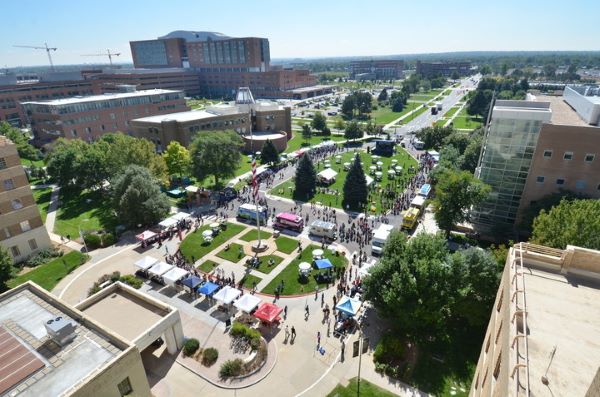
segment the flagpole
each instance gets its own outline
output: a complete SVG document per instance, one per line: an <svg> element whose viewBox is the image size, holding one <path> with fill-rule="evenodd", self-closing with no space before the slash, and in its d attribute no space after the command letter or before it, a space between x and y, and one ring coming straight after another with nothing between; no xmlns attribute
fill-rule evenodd
<svg viewBox="0 0 600 397"><path fill-rule="evenodd" d="M257 232L258 239L257 250L259 250L261 246L260 225L260 219L258 199L259 187L256 178L256 159L253 153L252 168L252 176L253 192L254 202L256 210Z"/></svg>

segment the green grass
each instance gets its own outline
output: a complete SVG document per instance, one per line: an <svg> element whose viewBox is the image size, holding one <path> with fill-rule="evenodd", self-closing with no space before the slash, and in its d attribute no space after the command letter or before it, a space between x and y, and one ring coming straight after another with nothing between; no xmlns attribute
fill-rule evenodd
<svg viewBox="0 0 600 397"><path fill-rule="evenodd" d="M37 167L45 167L44 160L32 160L21 158L21 165L26 166L31 166L33 165Z"/></svg>
<svg viewBox="0 0 600 397"><path fill-rule="evenodd" d="M378 124L387 124L393 121L402 116L402 112L393 112L390 107L384 106L379 106L377 110L373 111L371 114L371 118Z"/></svg>
<svg viewBox="0 0 600 397"><path fill-rule="evenodd" d="M312 136L310 140L305 140L300 132L293 132L293 137L288 142L288 146L284 153L290 153L298 150L304 147L312 146L322 142L331 140L337 142L341 141L345 139L343 136L337 135L332 135L328 137L318 136Z"/></svg>
<svg viewBox="0 0 600 397"><path fill-rule="evenodd" d="M298 244L297 240L292 239L288 237L282 236L278 237L275 241L276 242L277 250L283 253L287 254L291 254L293 251L297 249Z"/></svg>
<svg viewBox="0 0 600 397"><path fill-rule="evenodd" d="M107 194L100 191L85 191L81 193L75 192L69 190L61 189L59 198L60 204L57 213L54 232L59 235L65 236L69 235L73 238L78 238L79 234L79 227L82 231L97 230L106 230L113 232L118 222L111 205L110 199Z"/></svg>
<svg viewBox="0 0 600 397"><path fill-rule="evenodd" d="M59 282L62 279L87 260L87 256L77 251L72 251L45 264L39 266L28 272L8 281L8 286L13 288L30 280L36 283L46 290L51 291Z"/></svg>
<svg viewBox="0 0 600 397"><path fill-rule="evenodd" d="M455 106L455 107L450 108L444 115L444 117L448 118L448 119L452 117L460 108Z"/></svg>
<svg viewBox="0 0 600 397"><path fill-rule="evenodd" d="M219 265L215 262L210 260L207 260L199 265L197 268L206 273L210 273L213 269L217 267Z"/></svg>
<svg viewBox="0 0 600 397"><path fill-rule="evenodd" d="M227 228L219 233L210 244L203 244L202 232L208 229L210 225L206 225L200 228L196 231L188 235L182 242L180 246L181 253L182 253L188 262L192 262L192 255L196 261L200 259L220 245L246 229L244 226L237 224L227 223Z"/></svg>
<svg viewBox="0 0 600 397"><path fill-rule="evenodd" d="M397 395L379 387L361 378L360 387L360 396L365 397L396 397ZM357 378L352 378L347 386L343 386L339 384L326 396L328 397L355 397L357 394Z"/></svg>
<svg viewBox="0 0 600 397"><path fill-rule="evenodd" d="M258 285L262 280L262 278L255 276L251 274L246 274L242 279L242 286L249 289L252 289L254 285L252 284Z"/></svg>
<svg viewBox="0 0 600 397"><path fill-rule="evenodd" d="M52 188L45 188L41 189L32 189L33 196L36 203L40 212L42 222L46 223L45 222L47 215L48 209L51 199Z"/></svg>
<svg viewBox="0 0 600 397"><path fill-rule="evenodd" d="M249 242L251 241L258 240L258 230L255 228L245 234L240 238L241 240ZM265 240L271 237L272 235L271 233L263 230L261 230L260 237L261 235L261 240Z"/></svg>
<svg viewBox="0 0 600 397"><path fill-rule="evenodd" d="M435 122L435 125L438 126L443 127L446 123L449 120L445 119L440 119Z"/></svg>
<svg viewBox="0 0 600 397"><path fill-rule="evenodd" d="M229 261L233 263L237 263L245 256L242 245L234 243L231 243L229 249L224 249L217 254L218 257Z"/></svg>
<svg viewBox="0 0 600 397"><path fill-rule="evenodd" d="M262 273L267 274L268 274L278 265L283 261L283 258L279 256L275 255L266 255L264 256L260 256L261 262L258 268L254 269ZM272 259L274 260L274 264L271 266L268 265L268 261L271 259Z"/></svg>
<svg viewBox="0 0 600 397"><path fill-rule="evenodd" d="M466 108L467 107L463 107L463 108L453 121L454 128L459 129L467 129L472 130L477 128L483 124L483 120L481 117L473 116L468 115Z"/></svg>
<svg viewBox="0 0 600 397"><path fill-rule="evenodd" d="M301 293L314 292L317 285L322 289L327 287L326 283L317 284L314 276L320 272L313 268L312 274L304 279L300 279L298 267L301 262L306 262L313 263L312 251L320 247L313 245L309 245L274 278L262 291L266 293L273 294L276 288L283 279L284 284L284 288L280 295L292 295ZM345 268L347 261L343 256L337 256L326 249L325 257L329 259L335 268Z"/></svg>
<svg viewBox="0 0 600 397"><path fill-rule="evenodd" d="M416 110L411 114L402 120L401 120L399 124L405 124L413 120L422 114L427 111L429 111L429 107L427 106L422 106Z"/></svg>
<svg viewBox="0 0 600 397"><path fill-rule="evenodd" d="M390 184L393 186L401 181L407 181L412 175L408 170L410 166L417 167L417 162L406 152L398 146L396 155L392 157L383 157L379 160L383 162L382 171L384 173L382 182L372 182L382 188ZM343 168L343 162L351 162L354 157L354 152L341 153L342 159L341 164L335 164L332 159L332 168L339 172L337 176L336 182L329 186L329 191L338 191L338 195L321 192L318 191L310 201L315 202L320 202L326 205L330 205L336 208L342 208L342 198L343 186L347 173ZM287 198L293 199L294 180L289 180L271 189L270 193ZM402 175L397 175L393 180L388 179L387 173L392 159L398 160L398 164L403 167ZM369 166L372 166L371 156L363 151L359 151L365 174L369 174ZM370 201L371 205L375 206L376 210L380 210L383 205L381 200L381 196L376 190L371 194ZM317 172L323 170L323 164L317 167Z"/></svg>

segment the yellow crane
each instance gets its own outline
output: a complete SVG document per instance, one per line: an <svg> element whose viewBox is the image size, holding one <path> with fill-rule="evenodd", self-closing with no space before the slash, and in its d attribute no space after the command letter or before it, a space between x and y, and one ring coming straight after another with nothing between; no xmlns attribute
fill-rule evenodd
<svg viewBox="0 0 600 397"><path fill-rule="evenodd" d="M110 51L110 49L108 49L107 48L106 53L92 54L85 54L81 56L108 56L110 65L111 67L113 66L112 59L113 56L119 56L122 54L120 53L115 53Z"/></svg>
<svg viewBox="0 0 600 397"><path fill-rule="evenodd" d="M54 71L55 70L53 62L51 56L50 52L52 51L56 51L58 49L54 47L48 47L47 43L44 43L44 46L35 46L19 45L15 45L12 47L24 48L28 48L41 50L45 50L47 53L50 64L52 71Z"/></svg>

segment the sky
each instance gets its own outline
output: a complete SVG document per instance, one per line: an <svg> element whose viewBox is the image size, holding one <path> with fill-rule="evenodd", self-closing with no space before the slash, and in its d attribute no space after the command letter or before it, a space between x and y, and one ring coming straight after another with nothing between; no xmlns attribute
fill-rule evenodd
<svg viewBox="0 0 600 397"><path fill-rule="evenodd" d="M600 0L504 0L500 1L438 0L421 1L345 0L314 1L266 0L189 1L173 0L70 0L20 0L2 2L0 13L0 67L47 65L48 61L45 51L12 47L16 45L41 45L45 42L59 49L51 54L55 64L70 64L108 62L105 57L85 57L81 55L112 51L122 53L117 62L131 62L131 56L128 41L133 40L152 39L175 30L215 31L234 37L254 36L269 38L272 58L301 58L347 56L368 56L461 51L546 50L600 50Z"/></svg>

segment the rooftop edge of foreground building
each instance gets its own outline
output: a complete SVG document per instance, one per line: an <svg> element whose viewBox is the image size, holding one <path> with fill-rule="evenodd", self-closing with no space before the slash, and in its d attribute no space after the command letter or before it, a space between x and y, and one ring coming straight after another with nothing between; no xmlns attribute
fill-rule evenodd
<svg viewBox="0 0 600 397"><path fill-rule="evenodd" d="M600 391L600 258L600 251L571 246L563 250L526 243L519 243L510 249L470 390L469 396L598 396Z"/></svg>

